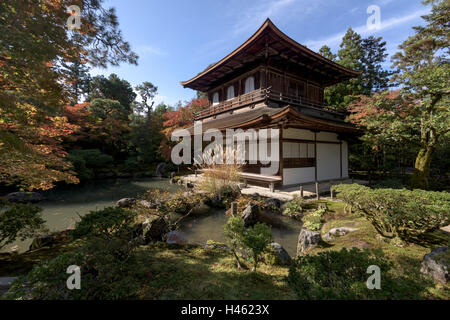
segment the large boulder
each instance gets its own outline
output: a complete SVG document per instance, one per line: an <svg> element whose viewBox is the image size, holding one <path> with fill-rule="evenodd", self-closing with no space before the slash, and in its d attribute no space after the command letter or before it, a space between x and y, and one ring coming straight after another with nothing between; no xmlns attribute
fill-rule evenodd
<svg viewBox="0 0 450 320"><path fill-rule="evenodd" d="M35 203L44 200L44 198L40 193L34 192L24 192L20 191L22 192L15 192L7 194L7 198L8 202L15 203Z"/></svg>
<svg viewBox="0 0 450 320"><path fill-rule="evenodd" d="M320 233L318 232L313 231L309 230L303 228L300 233L299 235L297 249L297 256L305 253L310 249L316 246L322 241Z"/></svg>
<svg viewBox="0 0 450 320"><path fill-rule="evenodd" d="M173 244L182 245L187 243L187 239L185 237L181 232L177 231L171 231L166 234L166 243L171 244Z"/></svg>
<svg viewBox="0 0 450 320"><path fill-rule="evenodd" d="M242 214L242 218L246 227L254 225L257 221L259 210L258 205L255 204L251 202L249 202L244 210Z"/></svg>
<svg viewBox="0 0 450 320"><path fill-rule="evenodd" d="M286 250L279 244L274 242L269 244L269 254L270 254L274 255L275 259L274 264L280 265L284 265L286 266L291 264L292 260L290 256ZM266 263L267 261L269 259L266 259Z"/></svg>
<svg viewBox="0 0 450 320"><path fill-rule="evenodd" d="M450 254L448 250L448 246L444 246L433 249L429 254L425 254L422 262L422 266L420 271L424 274L430 277L436 281L442 283L447 283L449 279L449 275L448 271L450 263Z"/></svg>
<svg viewBox="0 0 450 320"><path fill-rule="evenodd" d="M116 202L116 206L122 208L126 208L130 207L135 204L136 200L135 198L122 198Z"/></svg>
<svg viewBox="0 0 450 320"><path fill-rule="evenodd" d="M142 234L144 238L147 243L153 240L156 241L162 241L164 236L168 231L168 223L164 217L157 216L155 215L145 220L142 224Z"/></svg>

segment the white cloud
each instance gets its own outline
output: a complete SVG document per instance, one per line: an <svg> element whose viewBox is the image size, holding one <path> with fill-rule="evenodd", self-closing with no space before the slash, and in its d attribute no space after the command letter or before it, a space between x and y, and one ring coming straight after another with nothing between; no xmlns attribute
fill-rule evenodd
<svg viewBox="0 0 450 320"><path fill-rule="evenodd" d="M238 34L250 31L254 31L264 22L266 18L272 18L277 15L281 14L286 9L290 7L297 1L295 0L271 0L269 1L264 1L258 2L258 5L249 8L243 11L239 11L239 16L243 15L239 19L240 22L235 25L234 32Z"/></svg>
<svg viewBox="0 0 450 320"><path fill-rule="evenodd" d="M162 56L166 56L167 54L166 52L157 47L152 46L148 45L140 45L142 46L137 46L136 51L137 52L139 56L146 56L151 55Z"/></svg>
<svg viewBox="0 0 450 320"><path fill-rule="evenodd" d="M368 29L366 24L353 28L356 32L363 36L366 36L371 34L377 32L395 27L417 18L428 13L429 13L429 9L422 9L406 15L398 17L394 17L383 21L383 17L381 15L381 24L379 29L374 30ZM345 31L333 35L323 39L317 40L310 40L303 43L308 47L314 50L318 50L322 45L327 45L331 47L341 42L342 38L345 33Z"/></svg>

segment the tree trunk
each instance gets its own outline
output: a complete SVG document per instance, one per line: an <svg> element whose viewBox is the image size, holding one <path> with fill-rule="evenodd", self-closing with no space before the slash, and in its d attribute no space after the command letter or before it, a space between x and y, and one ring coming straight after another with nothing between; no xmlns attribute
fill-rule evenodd
<svg viewBox="0 0 450 320"><path fill-rule="evenodd" d="M415 189L422 189L427 190L429 186L429 178L430 164L432 156L434 152L434 148L428 146L426 147L421 147L418 154L416 158L414 171L413 175L411 179L411 187Z"/></svg>

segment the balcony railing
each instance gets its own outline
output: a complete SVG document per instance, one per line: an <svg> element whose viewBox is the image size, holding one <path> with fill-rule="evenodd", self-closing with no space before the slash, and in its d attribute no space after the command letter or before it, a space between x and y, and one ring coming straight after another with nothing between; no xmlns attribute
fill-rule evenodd
<svg viewBox="0 0 450 320"><path fill-rule="evenodd" d="M282 102L288 104L300 106L305 106L322 109L323 105L319 103L312 101L302 97L297 97L288 95L284 93L271 90L271 87L266 89L258 89L231 99L222 102L211 106L207 109L200 112L195 115L195 120L199 119L215 114L231 110L250 104L262 101L269 99Z"/></svg>

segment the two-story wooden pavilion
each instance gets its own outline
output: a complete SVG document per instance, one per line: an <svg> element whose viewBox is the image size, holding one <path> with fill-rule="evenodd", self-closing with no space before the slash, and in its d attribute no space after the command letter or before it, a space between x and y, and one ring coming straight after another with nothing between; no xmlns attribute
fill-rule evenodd
<svg viewBox="0 0 450 320"><path fill-rule="evenodd" d="M185 87L207 93L211 105L208 109L196 115L195 121L201 121L203 131L212 128L221 130L243 128L280 128L280 160L278 173L270 178L260 175L261 165L248 165L244 167L246 180L276 182L284 186L317 181L334 180L348 178L348 138L358 132L353 126L345 122L342 114L326 110L323 103L324 88L359 75L359 73L327 59L293 40L279 30L268 18L261 27L244 43L224 58L190 80L180 83Z"/></svg>

